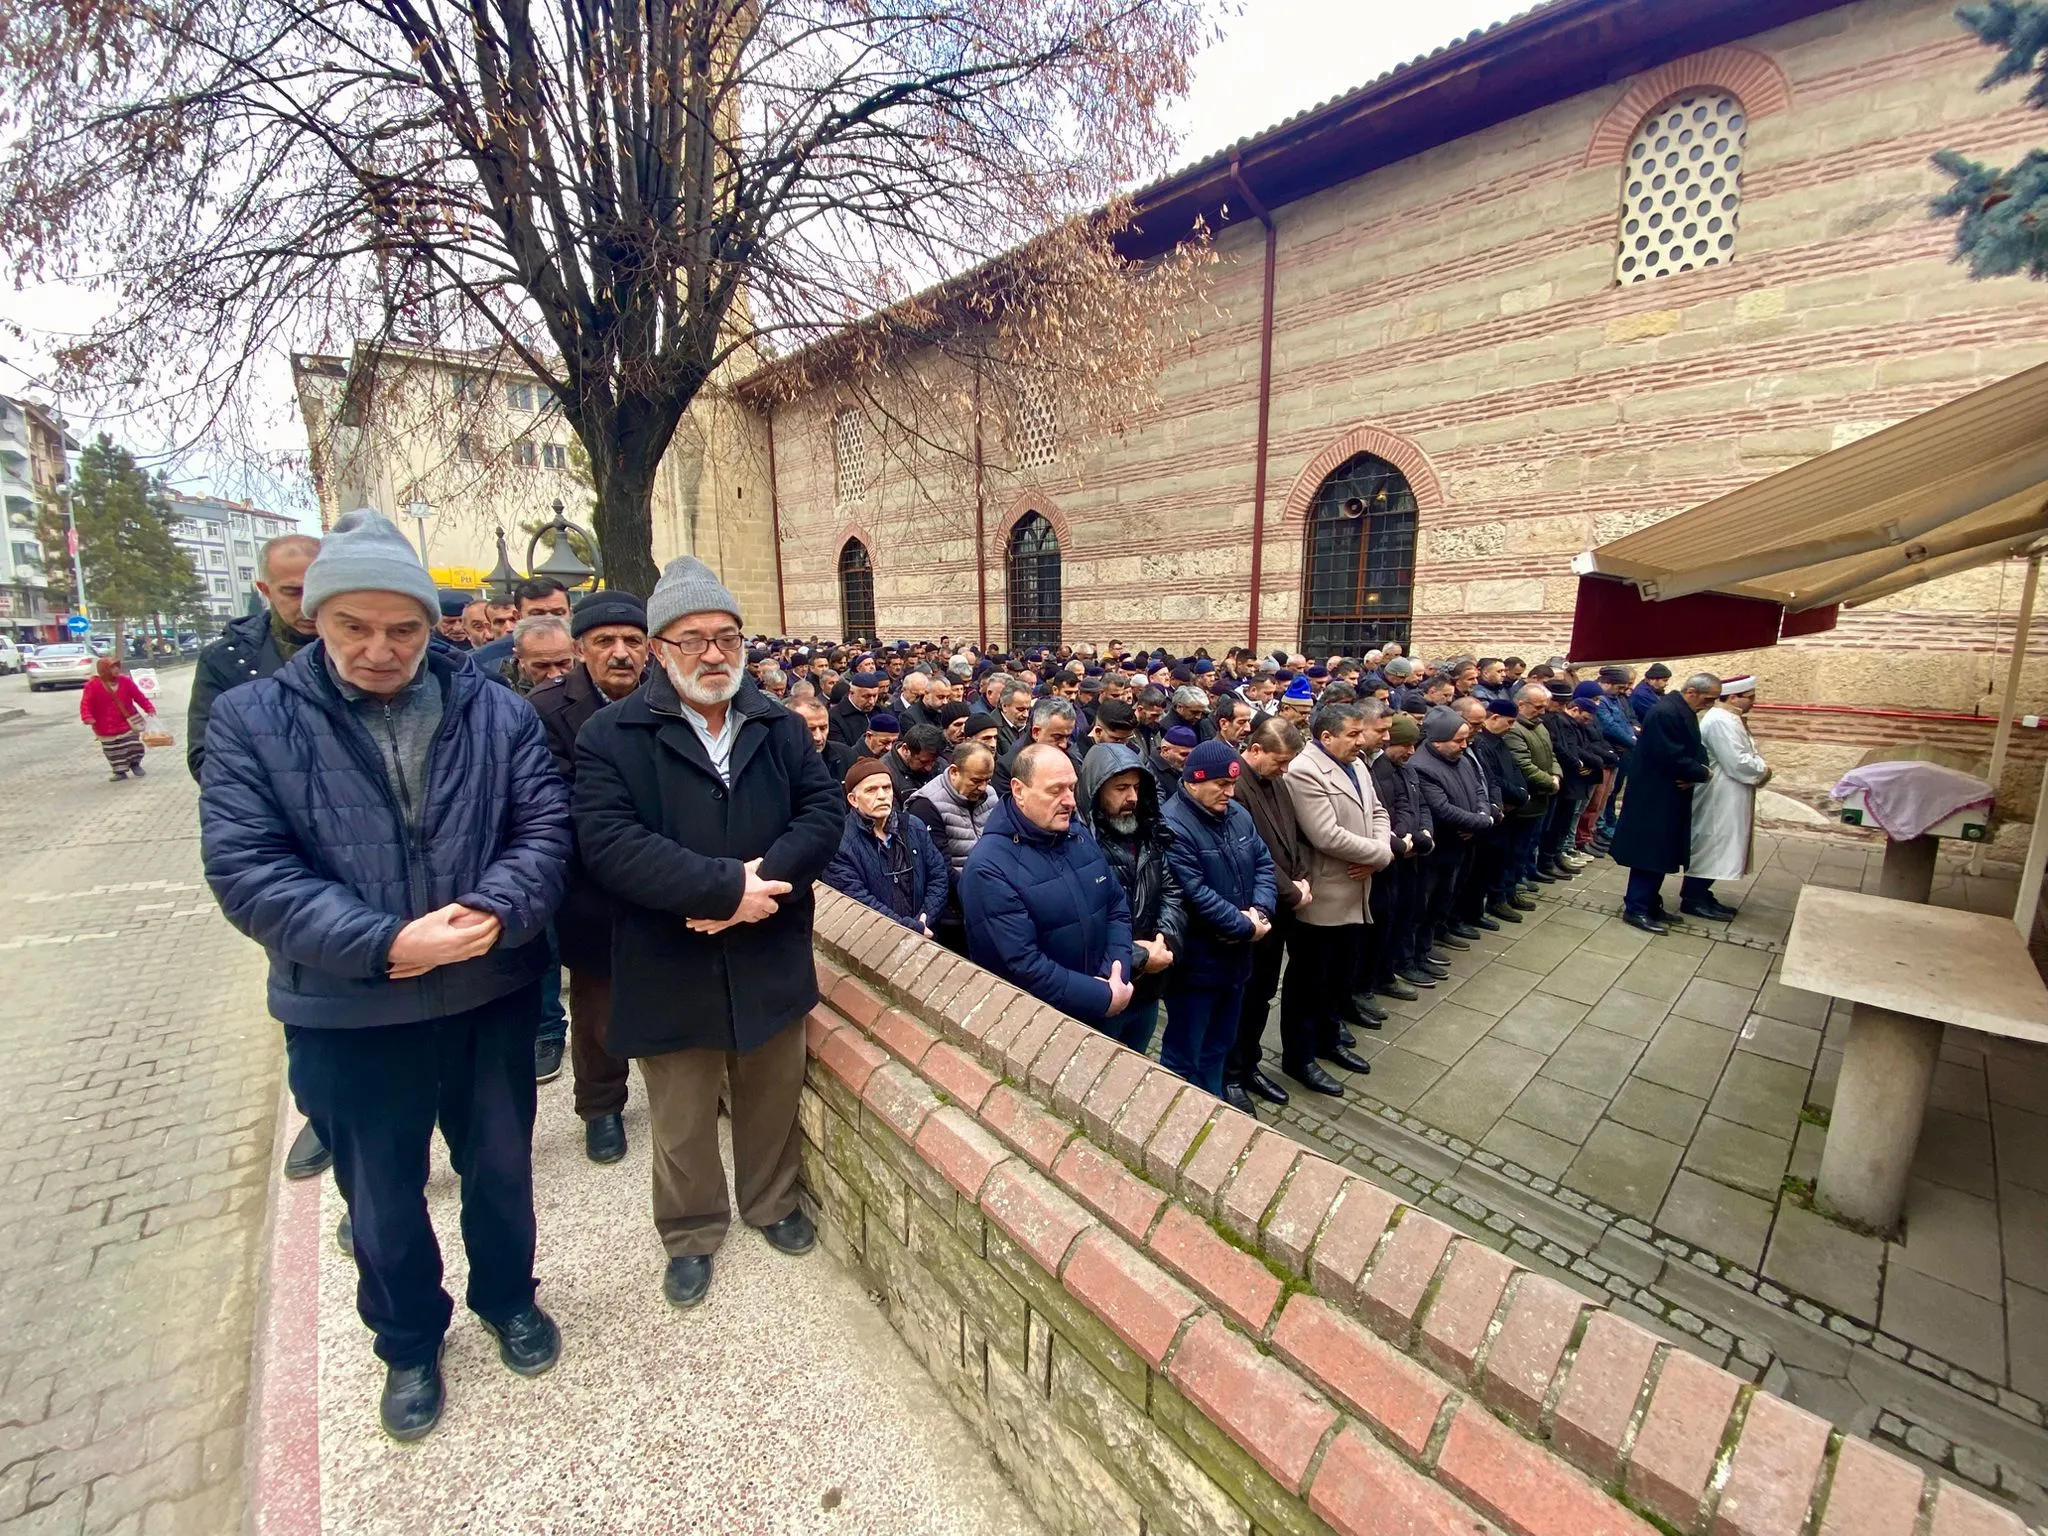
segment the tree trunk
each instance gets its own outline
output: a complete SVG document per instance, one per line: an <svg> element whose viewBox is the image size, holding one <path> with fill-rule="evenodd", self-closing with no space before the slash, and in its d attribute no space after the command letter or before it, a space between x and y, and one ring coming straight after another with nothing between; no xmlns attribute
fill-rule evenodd
<svg viewBox="0 0 2048 1536"><path fill-rule="evenodd" d="M652 552L652 518L653 472L615 463L599 487L594 520L606 587L646 597L651 594L659 574Z"/></svg>

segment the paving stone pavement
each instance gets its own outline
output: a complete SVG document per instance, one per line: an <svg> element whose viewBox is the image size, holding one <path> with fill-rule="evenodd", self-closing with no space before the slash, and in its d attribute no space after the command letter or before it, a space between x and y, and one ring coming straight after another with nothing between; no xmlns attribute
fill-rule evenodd
<svg viewBox="0 0 2048 1536"><path fill-rule="evenodd" d="M32 696L18 677L0 680L0 713L19 706L27 715L0 725L0 879L8 919L0 934L0 1230L0 1533L230 1533L243 1522L242 1442L280 1040L262 1005L263 956L223 922L200 877L194 788L178 749L151 753L145 780L112 783L71 691ZM180 737L190 667L164 671L162 711Z"/></svg>
<svg viewBox="0 0 2048 1536"><path fill-rule="evenodd" d="M1280 1124L1378 1178L1404 1186L1434 1213L1607 1301L1711 1360L1769 1383L1846 1428L1879 1437L2009 1498L2036 1520L2047 1512L2048 1434L2048 1047L1949 1030L1908 1201L1904 1241L1888 1244L1849 1232L1803 1207L1799 1191L1817 1172L1848 1020L1847 1006L1778 983L1783 942L1802 883L1875 890L1882 846L1876 839L1763 834L1753 875L1717 888L1743 912L1727 927L1696 923L1655 940L1618 921L1622 871L1601 860L1568 884L1546 888L1527 919L1451 954L1453 975L1359 1039L1373 1070L1340 1102L1297 1091ZM1981 911L2011 911L2013 882L1944 861L1933 899Z"/></svg>

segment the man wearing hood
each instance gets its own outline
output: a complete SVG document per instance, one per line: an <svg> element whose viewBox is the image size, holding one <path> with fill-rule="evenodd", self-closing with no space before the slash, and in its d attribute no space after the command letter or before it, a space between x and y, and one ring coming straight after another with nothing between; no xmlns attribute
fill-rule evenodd
<svg viewBox="0 0 2048 1536"><path fill-rule="evenodd" d="M1156 784L1135 750L1128 745L1109 743L1092 747L1083 762L1078 784L1077 814L1102 851L1125 894L1129 906L1136 972L1132 1002L1110 1030L1123 1043L1140 1052L1149 1050L1162 994L1185 945L1185 907L1167 860L1173 834L1161 815Z"/></svg>
<svg viewBox="0 0 2048 1536"><path fill-rule="evenodd" d="M1015 760L1010 796L999 805L961 873L961 897L971 959L1057 1010L1114 1035L1116 1018L1132 1003L1134 954L1128 901L1101 848L1075 823L1077 774L1064 749L1032 743Z"/></svg>

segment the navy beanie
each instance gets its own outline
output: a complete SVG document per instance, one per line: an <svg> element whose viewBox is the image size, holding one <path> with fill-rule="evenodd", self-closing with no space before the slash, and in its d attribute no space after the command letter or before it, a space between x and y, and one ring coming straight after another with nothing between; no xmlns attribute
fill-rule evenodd
<svg viewBox="0 0 2048 1536"><path fill-rule="evenodd" d="M1240 755L1229 745L1217 738L1198 745L1191 753L1183 770L1183 782L1198 783L1221 779L1236 779L1242 772Z"/></svg>

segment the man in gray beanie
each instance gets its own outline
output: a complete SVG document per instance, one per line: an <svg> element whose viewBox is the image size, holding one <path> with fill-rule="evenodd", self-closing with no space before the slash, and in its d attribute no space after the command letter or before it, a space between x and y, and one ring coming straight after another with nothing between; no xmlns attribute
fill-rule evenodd
<svg viewBox="0 0 2048 1536"><path fill-rule="evenodd" d="M815 1232L797 1200L799 1098L807 1056L803 1018L818 1000L812 951L813 885L839 847L845 814L843 794L812 744L806 720L763 693L747 672L739 602L702 561L684 556L668 564L646 606L652 664L644 687L589 719L575 740L573 812L582 868L612 900L610 1052L639 1060L649 1108L655 1224L668 1256L663 1293L679 1309L702 1302L732 1215L716 1129L720 1086L729 1081L734 1174L740 1217L783 1253L802 1254L814 1246Z"/></svg>
<svg viewBox="0 0 2048 1536"><path fill-rule="evenodd" d="M559 1356L560 1332L535 1300L531 1141L536 1099L532 1065L549 920L561 898L570 850L567 797L532 708L431 638L440 606L435 588L402 533L377 512L361 508L338 521L304 575L304 603L318 634L274 674L220 695L210 721L200 801L204 870L228 920L269 951L269 1009L284 1027L290 1089L327 1146L349 1214L360 1313L387 1368L379 1417L393 1439L414 1440L434 1428L444 1403L440 1351L453 1312L424 1195L437 1122L461 1180L469 1307L497 1339L502 1363L523 1376L547 1371Z"/></svg>

